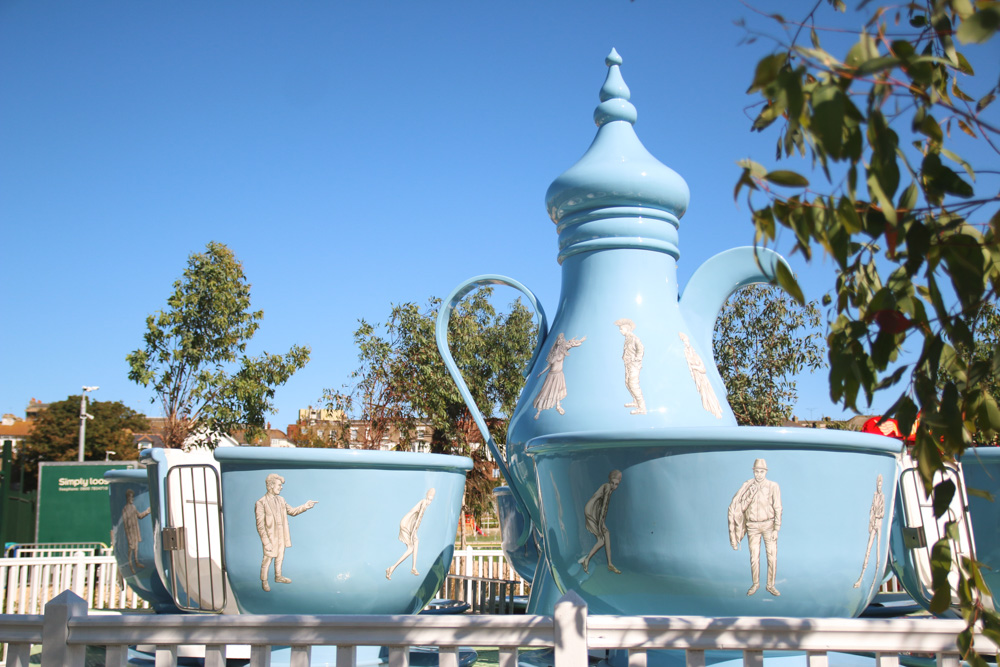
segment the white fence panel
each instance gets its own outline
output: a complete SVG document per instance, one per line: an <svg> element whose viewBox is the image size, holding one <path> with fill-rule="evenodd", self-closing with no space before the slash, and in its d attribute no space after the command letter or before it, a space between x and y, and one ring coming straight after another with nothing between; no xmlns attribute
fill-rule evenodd
<svg viewBox="0 0 1000 667"><path fill-rule="evenodd" d="M157 667L176 667L178 645L204 646L209 667L222 666L228 645L252 645L251 665L268 665L271 646L293 646L292 664L307 665L312 646L335 646L344 664L351 664L358 646L390 646L390 664L406 664L409 647L435 645L450 659L459 646L496 647L502 664L508 664L519 648L552 648L555 667L576 667L587 664L587 651L615 649L628 651L630 665L645 664L648 650L685 650L687 666L705 665L705 650L741 651L747 667L760 667L765 650L805 653L810 667L826 665L830 651L870 654L879 667L894 667L901 651L935 656L939 667L958 666L961 656L955 639L964 626L963 621L928 618L880 619L826 619L587 616L586 605L572 592L558 602L554 616L301 616L241 615L225 616L132 614L118 615L89 615L86 601L67 591L47 606L44 615L0 615L0 642L8 643L7 664L11 667L25 667L32 645L42 644L41 667L84 667L86 646L106 646L107 665L123 665L126 647L138 637L155 646ZM997 647L979 634L974 643L980 654L995 654Z"/></svg>
<svg viewBox="0 0 1000 667"><path fill-rule="evenodd" d="M518 575L516 571L510 566L505 557L502 549L481 549L469 548L464 550L458 550L454 552L452 565L449 573L472 577L495 579L501 579L518 582L514 594L521 596L530 593L530 585ZM467 596L471 596L471 589L467 592Z"/></svg>
<svg viewBox="0 0 1000 667"><path fill-rule="evenodd" d="M46 603L65 590L71 590L85 600L90 608L96 609L149 608L149 604L137 596L120 578L116 561L113 556L87 555L82 553L75 556L63 557L22 557L0 558L0 609L7 614L41 614Z"/></svg>

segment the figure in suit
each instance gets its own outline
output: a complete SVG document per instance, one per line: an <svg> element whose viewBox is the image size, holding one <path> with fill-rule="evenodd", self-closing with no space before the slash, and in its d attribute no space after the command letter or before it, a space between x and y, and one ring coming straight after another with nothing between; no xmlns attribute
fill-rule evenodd
<svg viewBox="0 0 1000 667"><path fill-rule="evenodd" d="M133 489L126 489L126 504L123 508L121 518L128 548L128 562L134 575L138 568L145 568L138 560L137 550L139 542L142 540L139 520L151 514L151 507L139 512L134 503L134 493Z"/></svg>
<svg viewBox="0 0 1000 667"><path fill-rule="evenodd" d="M317 502L311 500L300 506L293 508L279 495L285 481L282 476L272 473L267 476L265 481L267 493L255 503L255 515L257 530L261 539L263 550L263 557L260 576L263 590L269 593L268 573L272 559L274 562L275 582L289 584L292 580L282 575L282 566L285 549L292 546L290 538L287 516L295 516L312 508Z"/></svg>
<svg viewBox="0 0 1000 667"><path fill-rule="evenodd" d="M766 591L775 596L781 595L775 586L777 551L777 539L781 524L782 509L779 484L766 479L767 468L765 459L760 458L755 460L753 468L754 479L749 480L742 485L733 498L728 510L729 537L732 548L737 551L744 534L747 538L750 552L752 584L746 595L750 596L757 592L759 585L760 555L760 541L764 541L767 565L767 578Z"/></svg>
<svg viewBox="0 0 1000 667"><path fill-rule="evenodd" d="M623 318L614 322L625 339L623 351L623 360L625 368L625 384L632 397L632 401L623 406L632 408L631 414L643 414L647 412L639 381L644 353L644 347L640 339L634 332L635 324L631 319Z"/></svg>

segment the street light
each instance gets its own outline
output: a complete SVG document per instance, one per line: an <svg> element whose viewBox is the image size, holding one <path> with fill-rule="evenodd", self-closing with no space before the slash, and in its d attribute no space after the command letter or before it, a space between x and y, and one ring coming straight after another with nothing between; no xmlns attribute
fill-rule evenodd
<svg viewBox="0 0 1000 667"><path fill-rule="evenodd" d="M79 440L78 462L84 462L86 420L95 418L86 412L87 394L89 392L98 390L99 386L82 386L83 393L81 399L80 417Z"/></svg>

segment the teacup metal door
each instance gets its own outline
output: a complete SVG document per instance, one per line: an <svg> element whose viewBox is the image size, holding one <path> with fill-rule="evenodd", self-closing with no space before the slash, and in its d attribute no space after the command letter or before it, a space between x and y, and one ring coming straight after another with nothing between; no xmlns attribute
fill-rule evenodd
<svg viewBox="0 0 1000 667"><path fill-rule="evenodd" d="M218 471L212 465L192 464L172 466L167 473L165 487L166 523L161 534L163 549L169 554L171 587L175 603L181 610L208 613L222 613L227 603L226 578L224 567L223 525L221 484Z"/></svg>

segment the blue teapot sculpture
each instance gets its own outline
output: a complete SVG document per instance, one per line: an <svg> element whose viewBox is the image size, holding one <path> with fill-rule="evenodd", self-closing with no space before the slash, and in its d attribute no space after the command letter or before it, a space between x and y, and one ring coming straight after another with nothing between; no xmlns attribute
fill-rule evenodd
<svg viewBox="0 0 1000 667"><path fill-rule="evenodd" d="M563 287L551 328L536 297L520 283L504 276L482 275L460 284L443 303L437 322L437 344L449 370L510 487L518 507L529 519L513 544L525 544L535 526L542 535L545 560L559 589L579 592L595 613L654 614L857 615L874 595L873 579L884 571L889 541L881 539L893 511L897 446L882 437L791 429L738 428L712 354L712 328L727 298L742 285L772 282L784 260L774 251L752 247L735 248L710 258L694 273L683 291L678 283L679 225L690 199L686 181L644 149L633 128L637 115L620 72L621 59L614 49L606 59L608 71L594 115L598 133L586 154L548 187L545 207L556 226ZM521 292L539 316L539 335L521 396L509 424L505 456L499 451L450 354L447 335L450 313L469 292L484 284L506 284ZM833 529L850 536L820 554ZM777 567L778 533L781 537L782 568Z"/></svg>
<svg viewBox="0 0 1000 667"><path fill-rule="evenodd" d="M524 447L536 436L565 432L619 429L626 431L669 426L736 426L735 418L725 398L725 388L712 356L712 333L717 316L728 297L743 285L772 282L780 256L769 249L750 247L732 249L707 260L695 273L682 293L677 277L678 229L689 202L689 189L683 178L649 153L633 131L637 113L620 72L621 58L614 49L605 61L609 69L594 116L599 132L585 155L549 186L545 204L558 233L562 283L560 306L550 328L538 299L518 281L499 275L481 275L461 283L444 302L437 321L437 341L441 354L485 438L493 445L488 429L452 359L447 342L447 324L452 310L470 291L487 284L503 284L522 292L539 317L539 338L525 376L527 381L508 428L507 459L493 451L518 503L538 523L538 501L529 490L534 486L534 466ZM528 525L518 540L522 545L529 537Z"/></svg>

